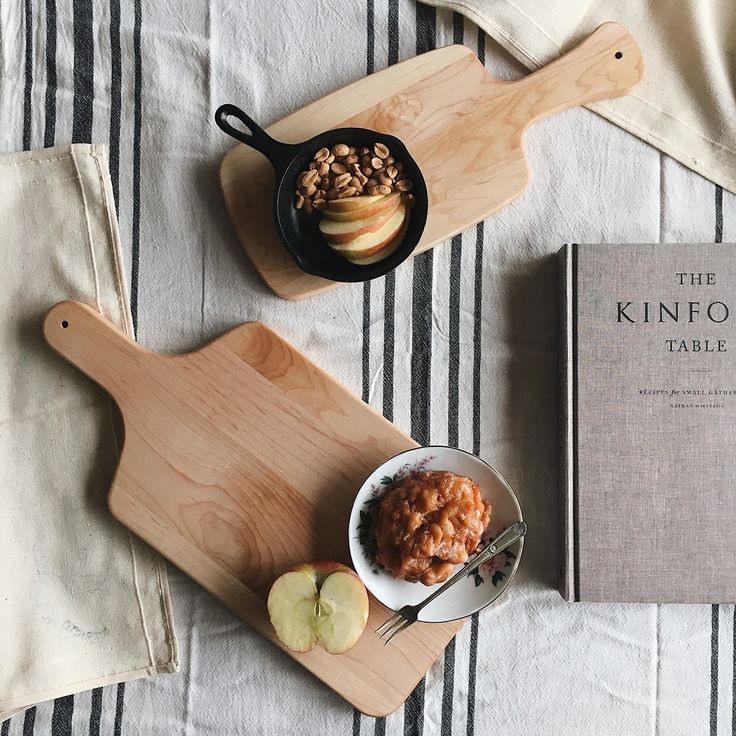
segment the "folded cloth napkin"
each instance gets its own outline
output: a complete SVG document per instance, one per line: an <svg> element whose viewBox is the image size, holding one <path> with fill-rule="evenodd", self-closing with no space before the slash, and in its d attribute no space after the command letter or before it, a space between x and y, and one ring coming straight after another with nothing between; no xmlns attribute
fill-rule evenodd
<svg viewBox="0 0 736 736"><path fill-rule="evenodd" d="M112 408L105 394L44 344L41 328L45 311L57 301L71 298L86 301L131 335L132 325L126 299L112 189L103 146L68 145L55 148L0 156L0 270L3 280L0 302L0 721L30 704L106 684L178 669L178 651L173 627L166 570L160 557L113 519L106 508L106 498L117 457Z"/></svg>
<svg viewBox="0 0 736 736"><path fill-rule="evenodd" d="M615 20L625 25L633 35L642 49L645 66L645 80L627 97L590 104L590 108L731 192L736 192L736 4L733 0L588 0L581 2L556 0L425 0L430 4L449 8L464 14L479 25L521 62L532 68L546 64L580 41L604 21Z"/></svg>

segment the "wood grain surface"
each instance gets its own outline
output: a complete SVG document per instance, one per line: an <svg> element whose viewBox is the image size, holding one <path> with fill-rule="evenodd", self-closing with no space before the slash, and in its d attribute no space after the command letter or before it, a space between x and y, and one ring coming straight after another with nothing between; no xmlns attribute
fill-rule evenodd
<svg viewBox="0 0 736 736"><path fill-rule="evenodd" d="M293 144L329 129L355 125L395 135L402 139L424 173L430 197L428 222L416 255L487 217L521 193L528 182L528 168L521 141L525 129L536 120L573 106L626 94L643 78L643 60L635 41L622 25L610 22L599 27L588 39L550 64L519 81L505 82L491 77L475 55L466 46L452 46L427 53L367 77L292 114L267 129L273 137ZM239 238L254 267L273 291L286 299L302 298L334 287L339 284L301 272L282 245L272 219L273 172L266 158L241 143L224 157L219 172L227 208Z"/></svg>
<svg viewBox="0 0 736 736"><path fill-rule="evenodd" d="M90 307L76 302L63 302L50 309L44 323L44 336L53 348L109 392L121 410L126 435L108 502L114 516L195 580L269 640L289 654L365 714L385 715L398 708L462 624L417 624L386 647L373 632L391 613L372 597L368 624L359 644L343 655L330 655L320 649L299 655L283 648L268 619L265 600L272 581L292 565L311 560L350 561L347 536L348 520L354 496L365 478L386 459L417 444L262 324L244 323L197 351L168 357L144 350Z"/></svg>

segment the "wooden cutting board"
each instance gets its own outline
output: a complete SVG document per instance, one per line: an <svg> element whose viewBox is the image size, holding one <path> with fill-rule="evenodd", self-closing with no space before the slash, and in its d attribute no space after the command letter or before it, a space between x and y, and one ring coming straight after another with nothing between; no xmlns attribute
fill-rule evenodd
<svg viewBox="0 0 736 736"><path fill-rule="evenodd" d="M457 45L426 53L377 73L329 95L275 123L267 130L273 137L291 143L301 142L327 129L350 126L364 127L401 137L422 170L430 192L429 215L424 234L414 253L419 253L482 220L520 194L528 182L527 162L522 147L523 131L534 121L573 106L626 94L643 78L643 60L635 41L621 25L611 22L603 24L583 43L540 70L515 82L493 79L470 49ZM275 293L290 300L305 297L339 285L301 272L280 242L272 218L273 171L264 156L241 144L225 155L219 173L227 208L242 245L259 274Z"/></svg>
<svg viewBox="0 0 736 736"><path fill-rule="evenodd" d="M262 324L245 323L191 354L168 356L146 351L89 306L69 301L53 306L43 323L46 340L59 353L109 392L122 412L125 439L108 504L114 516L266 637L367 715L384 716L399 707L462 624L416 624L386 647L373 632L391 613L372 597L368 624L359 644L343 655L330 655L320 649L301 655L285 649L278 640L267 616L265 600L273 579L294 564L314 560L350 561L347 536L348 520L354 496L366 477L388 458L417 444Z"/></svg>

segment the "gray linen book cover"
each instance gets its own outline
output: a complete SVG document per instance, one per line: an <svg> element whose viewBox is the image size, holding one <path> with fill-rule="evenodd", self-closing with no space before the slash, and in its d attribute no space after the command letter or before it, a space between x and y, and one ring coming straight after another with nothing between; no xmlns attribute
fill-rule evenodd
<svg viewBox="0 0 736 736"><path fill-rule="evenodd" d="M720 244L685 245L569 245L561 251L563 300L562 319L562 462L564 555L560 591L567 600L635 602L735 602L736 594L736 245Z"/></svg>

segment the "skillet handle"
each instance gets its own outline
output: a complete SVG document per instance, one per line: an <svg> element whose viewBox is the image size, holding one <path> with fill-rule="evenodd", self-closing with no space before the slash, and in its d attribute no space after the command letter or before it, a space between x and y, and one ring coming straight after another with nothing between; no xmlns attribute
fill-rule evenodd
<svg viewBox="0 0 736 736"><path fill-rule="evenodd" d="M239 141L263 154L268 158L275 170L279 173L284 170L300 146L283 143L272 138L249 116L242 110L233 104L222 104L215 113L215 122L224 132ZM228 120L230 116L235 117L246 127L248 132L240 130L232 126Z"/></svg>

